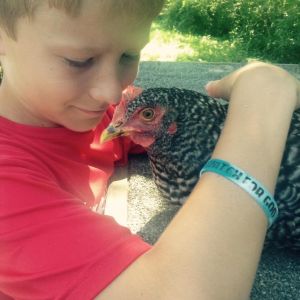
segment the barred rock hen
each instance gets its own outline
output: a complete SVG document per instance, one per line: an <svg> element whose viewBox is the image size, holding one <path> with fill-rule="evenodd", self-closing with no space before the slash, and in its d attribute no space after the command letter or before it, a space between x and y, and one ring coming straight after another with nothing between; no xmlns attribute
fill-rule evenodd
<svg viewBox="0 0 300 300"><path fill-rule="evenodd" d="M222 129L226 114L227 106L212 98L190 90L174 88L151 88L145 90L133 100L123 100L116 109L112 122L103 135L103 140L109 139L122 135L129 135L134 142L145 147L148 154L155 182L163 195L175 203L183 203L195 185L199 177L199 172L204 164L210 157ZM287 247L300 250L300 110L296 110L293 117L276 187L275 196L279 209L279 216L276 222L269 230L267 236L267 242L273 241L278 247Z"/></svg>

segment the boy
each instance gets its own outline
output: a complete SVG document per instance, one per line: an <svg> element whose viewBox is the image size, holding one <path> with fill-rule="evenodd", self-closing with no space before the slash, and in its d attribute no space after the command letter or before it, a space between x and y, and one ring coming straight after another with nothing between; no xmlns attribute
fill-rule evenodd
<svg viewBox="0 0 300 300"><path fill-rule="evenodd" d="M113 112L111 105L118 103L123 90L134 81L137 71L140 51L147 42L152 19L159 13L163 1L130 0L122 1L69 0L17 1L1 1L0 59L4 72L0 93L0 292L14 299L179 299L217 298L217 293L225 287L227 299L244 298L250 290L266 227L266 219L250 198L231 185L205 174L202 186L196 190L159 242L153 248L108 217L94 213L90 208L99 203L104 195L107 178L111 175L114 163L126 161L125 153L134 147L127 139L100 146L98 142L101 131L109 122ZM284 71L271 66L258 64L233 74L219 83L208 86L209 93L231 98L235 112L228 123L227 131L238 136L238 142L249 148L236 147L231 135L229 152L226 146L228 135L224 134L217 150L219 155L236 161L261 178L269 188L273 188L289 121L297 100L296 91L298 82ZM274 115L268 113L269 123L259 112L256 117L258 136L248 133L253 117L247 113L247 108L270 105L269 93L263 93L265 87L283 91L275 100ZM270 145L276 154L267 161L255 163L258 141ZM283 126L282 133L273 138L273 118L279 110L283 116L280 121L276 120L277 127ZM241 103L241 90L252 100L246 109ZM250 246L244 240L245 232L252 237ZM226 250L232 244L236 245L228 256ZM255 95L253 83L263 96ZM245 126L235 126L240 117ZM220 211L224 212L222 216L209 218ZM233 216L242 210L243 218ZM223 232L217 229L221 218ZM271 165L271 171L265 172L266 165ZM220 253L226 253L224 261L220 257ZM219 195L213 195L210 191L219 191ZM248 143L240 143L248 136ZM283 107L282 97L287 100Z"/></svg>
<svg viewBox="0 0 300 300"><path fill-rule="evenodd" d="M53 299L60 295L61 299L91 299L139 255L148 250L149 246L127 230L116 225L112 219L103 216L99 217L89 209L101 204L107 181L113 170L114 163L125 163L128 150L134 146L127 139L101 147L98 142L102 129L108 124L113 112L111 105L119 102L123 90L134 81L137 72L140 52L148 40L151 21L159 13L163 1L115 1L112 6L109 1L0 1L1 21L1 62L4 74L0 90L1 156L0 178L1 184L1 261L0 290L17 299L45 299L45 289L49 298Z"/></svg>

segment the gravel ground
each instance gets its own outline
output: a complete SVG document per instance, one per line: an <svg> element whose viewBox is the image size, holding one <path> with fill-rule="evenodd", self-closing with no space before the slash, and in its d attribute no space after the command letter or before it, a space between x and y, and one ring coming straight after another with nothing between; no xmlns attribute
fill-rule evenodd
<svg viewBox="0 0 300 300"><path fill-rule="evenodd" d="M133 232L137 233L150 243L154 243L163 231L180 207L167 203L160 195L152 179L147 157L140 154L140 156L131 156L129 163L129 184L128 207L128 225ZM269 248L264 249L257 274L251 297L252 300L300 300L300 253L283 250ZM140 72L135 84L144 88L153 87L169 87L173 86L187 88L197 90L203 92L203 86L210 80L218 79L242 65L240 64L224 64L220 63L214 64L192 63L147 62L146 62L141 64ZM300 79L300 65L280 65L299 77Z"/></svg>

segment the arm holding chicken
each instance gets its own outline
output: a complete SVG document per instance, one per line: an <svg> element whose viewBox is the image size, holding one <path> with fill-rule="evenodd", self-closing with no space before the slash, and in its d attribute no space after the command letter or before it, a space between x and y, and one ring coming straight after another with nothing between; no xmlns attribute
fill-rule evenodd
<svg viewBox="0 0 300 300"><path fill-rule="evenodd" d="M216 99L192 90L176 88L156 87L143 90L134 87L130 87L121 102L116 108L112 122L102 136L104 140L114 138L121 135L128 135L134 142L143 146L147 152L154 181L158 189L167 201L176 204L183 204L188 198L198 181L200 171L210 158L224 126L229 105L222 103ZM268 230L264 245L274 247L300 250L300 175L299 171L300 161L299 133L300 129L300 109L297 109L293 114L283 155L274 193L275 202L269 204L273 212L277 204L280 212L275 222ZM252 63L219 81L211 83L207 88L209 93L217 97L229 99L228 88L233 85L235 78L243 76L258 66L266 68L265 64L259 63ZM253 193L268 202L270 196L264 195L264 189L260 185L252 183L245 176L245 180ZM281 70L276 67L266 65L276 71ZM268 106L263 113L268 114L269 108ZM254 116L258 113L254 111L250 113ZM222 86L226 88L228 89L222 92Z"/></svg>
<svg viewBox="0 0 300 300"><path fill-rule="evenodd" d="M249 296L260 255L267 227L267 220L262 210L249 195L227 180L212 173L205 173L198 182L185 204L151 250L139 258L110 285L97 299L117 299L121 297L127 299L245 299ZM251 174L273 192L293 111L300 106L299 82L285 71L270 65L258 63L243 68L220 81L209 85L207 90L211 95L230 99L228 112L223 130L212 156L229 161ZM278 130L274 134L274 126Z"/></svg>

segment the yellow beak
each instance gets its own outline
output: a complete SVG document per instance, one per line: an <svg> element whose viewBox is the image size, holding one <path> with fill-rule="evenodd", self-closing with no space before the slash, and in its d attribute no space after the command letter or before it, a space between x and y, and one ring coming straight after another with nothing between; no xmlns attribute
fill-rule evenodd
<svg viewBox="0 0 300 300"><path fill-rule="evenodd" d="M120 136L128 135L123 130L116 128L112 125L110 125L102 132L100 140L100 143L103 143L114 139Z"/></svg>

